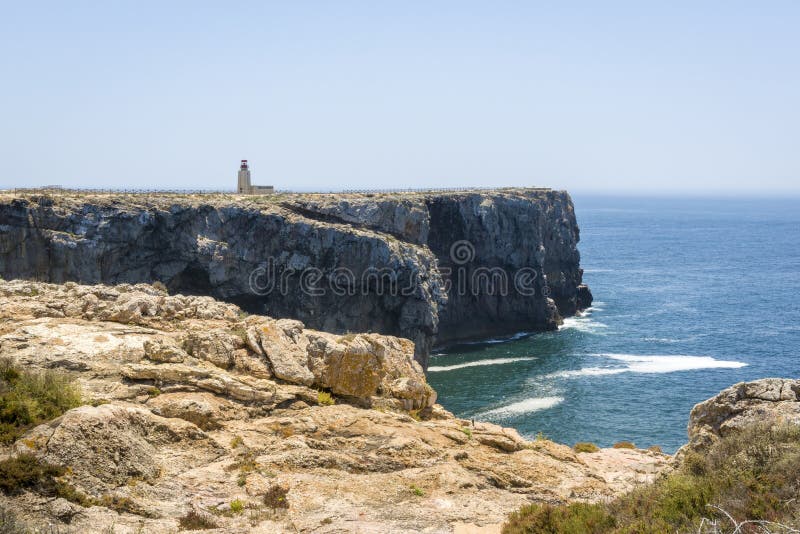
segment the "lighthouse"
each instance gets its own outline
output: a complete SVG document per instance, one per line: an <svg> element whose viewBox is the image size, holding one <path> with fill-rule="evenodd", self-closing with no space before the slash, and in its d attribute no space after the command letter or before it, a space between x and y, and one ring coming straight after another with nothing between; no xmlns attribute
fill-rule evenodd
<svg viewBox="0 0 800 534"><path fill-rule="evenodd" d="M251 175L248 164L248 160L241 160L241 164L238 173L238 190L239 194L250 194L251 188Z"/></svg>
<svg viewBox="0 0 800 534"><path fill-rule="evenodd" d="M238 185L237 190L239 194L246 195L270 195L275 193L274 186L266 186L252 185L251 180L251 174L248 163L248 160L241 160L240 167L238 173Z"/></svg>

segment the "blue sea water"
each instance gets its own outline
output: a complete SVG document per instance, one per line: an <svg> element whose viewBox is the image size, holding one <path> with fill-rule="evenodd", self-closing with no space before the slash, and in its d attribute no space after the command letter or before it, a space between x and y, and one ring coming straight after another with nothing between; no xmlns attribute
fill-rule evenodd
<svg viewBox="0 0 800 534"><path fill-rule="evenodd" d="M459 416L487 420L516 428L528 438L540 433L559 442L592 441L604 447L625 439L644 447L658 444L670 453L686 442L686 427L692 406L736 382L767 377L800 377L800 199L619 198L575 196L574 200L581 233L581 262L595 298L594 306L581 317L569 318L559 331L452 347L431 357L429 381L439 394L439 403Z"/></svg>

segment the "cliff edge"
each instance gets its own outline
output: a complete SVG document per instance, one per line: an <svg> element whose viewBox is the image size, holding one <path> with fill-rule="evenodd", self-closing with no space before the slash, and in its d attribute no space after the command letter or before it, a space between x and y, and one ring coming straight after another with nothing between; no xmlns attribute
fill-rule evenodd
<svg viewBox="0 0 800 534"><path fill-rule="evenodd" d="M299 320L310 327L332 333L373 332L403 337L414 341L417 359L425 368L432 345L522 331L555 329L560 320L591 304L591 293L583 284L578 249L579 231L570 197L566 192L540 189L501 189L452 193L340 194L291 194L256 197L216 195L177 196L161 195L0 195L0 276L58 283L118 284L163 282L171 292L209 296L239 305L249 312Z"/></svg>

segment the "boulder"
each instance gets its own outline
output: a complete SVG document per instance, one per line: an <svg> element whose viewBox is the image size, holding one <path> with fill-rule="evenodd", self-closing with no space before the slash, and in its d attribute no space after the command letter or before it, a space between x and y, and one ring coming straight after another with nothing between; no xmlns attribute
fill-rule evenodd
<svg viewBox="0 0 800 534"><path fill-rule="evenodd" d="M197 330L189 332L185 341L184 346L189 354L201 360L208 361L218 367L225 369L230 369L235 363L234 352L245 347L245 341L240 337L228 331L216 329L218 330Z"/></svg>
<svg viewBox="0 0 800 534"><path fill-rule="evenodd" d="M800 424L800 380L769 378L750 382L739 383L724 390L714 397L698 404L692 409L688 426L689 443L688 447L692 449L705 449L720 437L736 432L747 426L767 422Z"/></svg>
<svg viewBox="0 0 800 534"><path fill-rule="evenodd" d="M222 449L194 424L178 419L161 417L142 407L130 405L105 404L97 407L85 406L71 410L58 419L34 428L26 438L17 443L18 452L33 452L49 463L70 468L70 482L92 495L101 495L134 479L151 482L179 467L183 469L206 463L222 454Z"/></svg>
<svg viewBox="0 0 800 534"><path fill-rule="evenodd" d="M146 340L143 345L145 357L154 362L173 363L179 363L184 361L188 355L182 348L168 340Z"/></svg>

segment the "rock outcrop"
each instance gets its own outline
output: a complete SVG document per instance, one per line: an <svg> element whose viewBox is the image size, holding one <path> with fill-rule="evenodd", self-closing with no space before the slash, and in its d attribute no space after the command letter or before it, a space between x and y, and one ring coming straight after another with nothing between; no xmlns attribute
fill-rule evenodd
<svg viewBox="0 0 800 534"><path fill-rule="evenodd" d="M717 439L740 431L746 427L759 424L778 424L787 423L800 425L800 380L792 379L769 378L750 382L744 382L733 385L712 398L698 404L692 409L688 426L689 443L685 448L699 450L705 450Z"/></svg>
<svg viewBox="0 0 800 534"><path fill-rule="evenodd" d="M432 344L507 333L555 328L561 318L591 304L591 294L583 284L577 248L579 233L571 200L567 193L540 189L506 189L454 193L410 193L386 195L285 195L244 199L219 195L188 197L117 195L0 196L0 276L63 283L67 281L110 284L163 282L173 292L209 296L236 304L253 313L298 320L313 328L336 334L375 332L413 340L418 361L425 367Z"/></svg>
<svg viewBox="0 0 800 534"><path fill-rule="evenodd" d="M645 451L606 449L592 454L576 454L571 448L544 440L526 441L514 429L458 419L438 405L407 340L376 334L338 335L310 330L298 321L245 315L236 306L204 297L170 296L150 286L62 286L22 281L0 282L0 358L10 358L28 370L58 369L75 377L88 404L30 430L0 455L26 453L67 470L60 480L86 499L83 503L29 491L0 497L0 504L18 511L31 525L57 525L61 532L177 532L179 519L193 511L216 522L219 532L451 532L480 527L495 532L507 513L528 502L605 499L653 477L666 466L667 456Z"/></svg>

